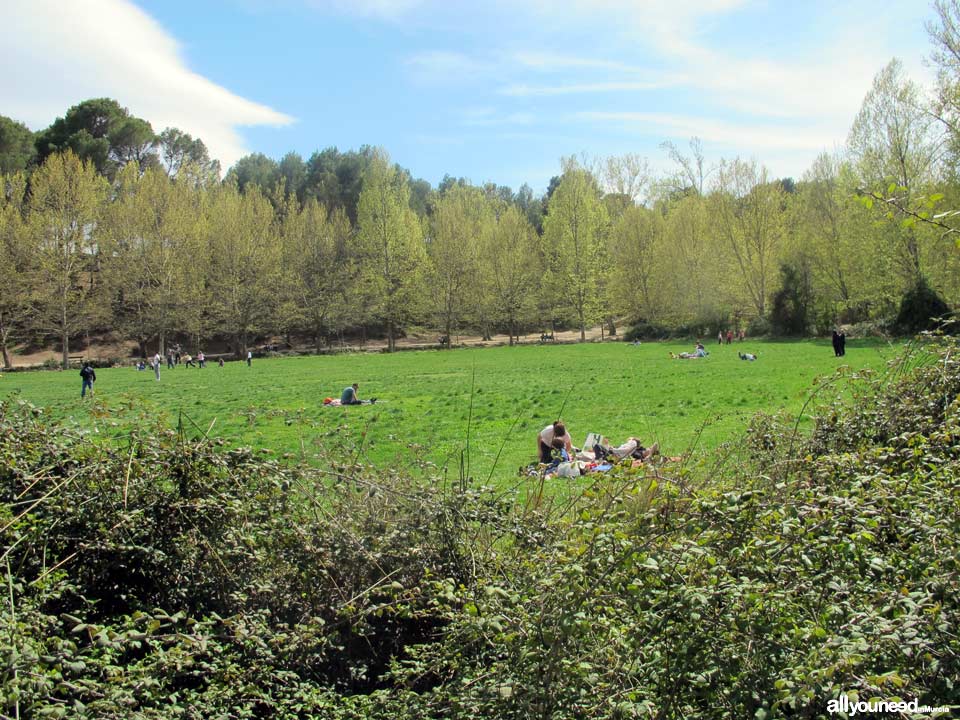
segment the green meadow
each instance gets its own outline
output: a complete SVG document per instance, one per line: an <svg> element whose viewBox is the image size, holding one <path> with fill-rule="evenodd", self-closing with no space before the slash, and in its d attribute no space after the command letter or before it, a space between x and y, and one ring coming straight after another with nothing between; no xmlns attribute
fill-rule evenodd
<svg viewBox="0 0 960 720"><path fill-rule="evenodd" d="M615 442L636 434L647 444L658 441L667 455L707 451L740 434L756 411L803 413L802 427L816 408L830 403L843 394L843 381L820 387L815 380L864 369L881 371L902 347L874 341L852 341L844 358L834 358L829 341L749 342L728 346L708 345L708 359L671 360L668 353L691 349L690 343L548 345L256 359L250 367L240 362L161 371L161 380L131 367L97 370L96 398L81 400L78 370L5 373L0 383L0 398L15 396L48 410L51 416L103 437L122 436L133 426L181 429L192 438L203 434L310 463L322 452L381 466L415 466L417 457L458 476L461 464L479 479L510 477L535 457L537 431L561 415L578 445L588 432L601 432ZM342 408L324 407L324 397L336 397L350 383L359 382L361 398L378 397L376 405ZM757 362L740 361L739 350L757 353Z"/></svg>

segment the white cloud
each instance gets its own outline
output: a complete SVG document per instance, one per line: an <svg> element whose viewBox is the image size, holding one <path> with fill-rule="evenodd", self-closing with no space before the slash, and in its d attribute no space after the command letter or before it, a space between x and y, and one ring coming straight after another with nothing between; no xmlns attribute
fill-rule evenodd
<svg viewBox="0 0 960 720"><path fill-rule="evenodd" d="M648 133L655 128L657 134L676 139L685 139L696 136L707 142L734 148L774 149L818 151L831 147L836 139L830 126L792 125L776 125L728 122L696 116L640 112L597 112L585 111L573 114L575 119L596 122L612 122L639 133Z"/></svg>
<svg viewBox="0 0 960 720"><path fill-rule="evenodd" d="M425 51L414 55L406 59L405 64L419 81L432 83L461 82L467 78L485 74L490 71L491 67L490 63L469 56L462 53L447 51Z"/></svg>
<svg viewBox="0 0 960 720"><path fill-rule="evenodd" d="M666 88L676 84L674 80L664 79L665 80L643 82L625 81L602 82L560 85L552 85L535 86L520 84L510 85L500 90L501 94L514 97L541 97L576 94L619 92L639 92Z"/></svg>
<svg viewBox="0 0 960 720"><path fill-rule="evenodd" d="M537 117L533 113L525 112L501 113L497 108L489 107L472 107L460 112L463 124L469 127L529 126L537 123Z"/></svg>
<svg viewBox="0 0 960 720"><path fill-rule="evenodd" d="M331 0L310 0L309 4L321 8L326 5L331 4L340 12L348 13L390 21L397 21L403 16L425 4L424 0Z"/></svg>
<svg viewBox="0 0 960 720"><path fill-rule="evenodd" d="M282 126L294 122L292 117L237 95L187 68L176 41L153 19L127 0L90 0L62 2L55 0L6 0L0 30L0 64L9 70L0 75L0 95L3 99L3 112L37 129L45 127L77 102L94 97L113 97L135 115L149 121L157 132L171 125L202 139L211 153L226 169L248 151L236 128L261 125Z"/></svg>

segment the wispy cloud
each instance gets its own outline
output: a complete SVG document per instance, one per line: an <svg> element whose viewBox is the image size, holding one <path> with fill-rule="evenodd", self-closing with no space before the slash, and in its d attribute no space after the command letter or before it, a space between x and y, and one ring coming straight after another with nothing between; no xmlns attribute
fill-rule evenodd
<svg viewBox="0 0 960 720"><path fill-rule="evenodd" d="M242 97L187 68L177 42L154 20L128 0L86 0L82 2L60 2L56 0L7 0L0 26L0 64L10 70L0 75L0 95L4 102L4 112L36 129L45 127L73 105L85 99L105 96L117 99L134 114L150 121L156 132L171 125L202 139L212 155L227 168L248 151L237 129L243 126L281 126L293 123L291 116Z"/></svg>
<svg viewBox="0 0 960 720"><path fill-rule="evenodd" d="M447 51L426 51L409 56L404 63L418 81L432 83L463 82L471 78L488 74L494 66L490 61L485 60L457 52Z"/></svg>
<svg viewBox="0 0 960 720"><path fill-rule="evenodd" d="M681 140L695 135L707 142L734 148L778 149L818 151L830 147L835 138L831 127L803 125L775 125L752 122L742 123L721 121L702 117L661 113L633 112L603 112L586 111L573 114L573 118L580 121L615 123L624 130L641 134L653 134Z"/></svg>
<svg viewBox="0 0 960 720"><path fill-rule="evenodd" d="M667 88L677 83L667 79L660 81L639 82L629 81L621 81L586 83L548 86L550 85L535 86L520 84L506 86L499 91L502 95L517 97L555 96L577 94L624 92L639 92Z"/></svg>
<svg viewBox="0 0 960 720"><path fill-rule="evenodd" d="M460 114L464 126L479 127L520 126L533 125L537 120L537 116L530 112L513 112L503 113L498 108L490 107L474 107L463 110Z"/></svg>
<svg viewBox="0 0 960 720"><path fill-rule="evenodd" d="M397 21L412 11L426 4L425 0L308 0L308 4L321 8L332 4L338 11L357 15L389 21Z"/></svg>

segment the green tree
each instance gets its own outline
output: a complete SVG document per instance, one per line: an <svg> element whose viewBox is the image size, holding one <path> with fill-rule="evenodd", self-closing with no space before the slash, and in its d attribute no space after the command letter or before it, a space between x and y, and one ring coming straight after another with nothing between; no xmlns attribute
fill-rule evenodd
<svg viewBox="0 0 960 720"><path fill-rule="evenodd" d="M952 174L956 177L960 160L960 3L956 0L935 0L933 6L937 15L937 22L930 21L926 25L927 31L933 45L931 59L937 71L937 90L932 110L934 116L939 120L946 132L952 167Z"/></svg>
<svg viewBox="0 0 960 720"><path fill-rule="evenodd" d="M723 273L720 263L722 256L716 249L717 240L712 235L708 221L707 201L697 193L682 196L671 204L666 205L665 225L666 241L664 256L669 265L669 270L658 275L657 285L661 286L665 298L664 307L667 317L671 317L676 322L685 322L706 316L708 305L717 295L715 278Z"/></svg>
<svg viewBox="0 0 960 720"><path fill-rule="evenodd" d="M895 263L894 244L886 239L900 230L895 227L877 227L869 211L855 197L856 179L850 167L831 156L824 154L817 158L799 186L797 196L791 204L790 223L793 239L789 254L793 257L803 259L793 264L809 267L815 301L832 322L864 320L872 309L876 311L890 303L898 296L900 285L893 270Z"/></svg>
<svg viewBox="0 0 960 720"><path fill-rule="evenodd" d="M211 158L205 145L199 138L195 139L190 135L176 128L165 128L158 137L158 148L162 167L170 178L181 178L185 175L194 179L198 185L207 186L219 180L221 169L219 161Z"/></svg>
<svg viewBox="0 0 960 720"><path fill-rule="evenodd" d="M70 338L82 331L89 331L95 318L103 313L108 304L102 296L98 265L99 246L97 235L109 187L106 181L98 175L92 163L83 161L71 151L50 156L32 175L28 204L30 233L36 259L35 271L31 279L41 327L56 333L60 341L63 367L69 366Z"/></svg>
<svg viewBox="0 0 960 720"><path fill-rule="evenodd" d="M142 356L147 356L147 341L156 337L161 355L173 333L197 326L197 313L205 305L204 280L206 255L202 239L203 222L197 191L186 183L173 181L159 168L150 169L141 177L132 163L118 175L117 197L110 207L104 233L109 236L112 259L110 276L118 323L127 335L136 339Z"/></svg>
<svg viewBox="0 0 960 720"><path fill-rule="evenodd" d="M423 301L420 281L427 258L420 223L410 204L409 188L404 178L388 160L385 154L376 153L367 168L359 201L357 236L361 262L361 281L369 294L372 315L386 325L389 351L394 351L398 332L417 314Z"/></svg>
<svg viewBox="0 0 960 720"><path fill-rule="evenodd" d="M573 312L577 319L582 341L586 340L586 325L597 318L602 299L599 290L605 234L608 222L607 212L600 199L600 194L593 176L573 161L566 161L566 168L559 185L550 199L544 226L544 236L554 298Z"/></svg>
<svg viewBox="0 0 960 720"><path fill-rule="evenodd" d="M85 101L69 109L63 118L59 118L49 127L36 135L36 144L39 160L44 161L50 154L70 149L82 159L91 161L100 173L112 179L121 168L129 162L137 162L142 172L159 161L156 156L156 138L149 123L132 115L116 101L108 98L99 98Z"/></svg>
<svg viewBox="0 0 960 720"><path fill-rule="evenodd" d="M12 174L28 168L33 161L36 154L33 132L23 124L5 116L0 115L0 174Z"/></svg>
<svg viewBox="0 0 960 720"><path fill-rule="evenodd" d="M210 261L208 280L210 313L220 331L228 336L238 357L245 355L254 336L270 329L270 321L275 315L279 276L280 248L273 207L254 184L241 194L234 183L226 183L213 193L209 206L209 215L206 227Z"/></svg>
<svg viewBox="0 0 960 720"><path fill-rule="evenodd" d="M482 191L472 186L452 185L434 204L428 250L431 261L431 279L428 284L432 298L432 304L437 310L441 329L448 338L462 326L470 308L478 297L480 241L491 210Z"/></svg>
<svg viewBox="0 0 960 720"><path fill-rule="evenodd" d="M875 78L850 131L848 142L850 152L863 181L868 187L888 189L889 184L901 189L907 205L912 205L914 200L935 177L944 145L934 130L934 121L922 104L919 86L905 78L900 60L893 59ZM904 278L907 284L914 285L924 272L921 240L913 225L903 224L899 240Z"/></svg>
<svg viewBox="0 0 960 720"><path fill-rule="evenodd" d="M510 336L510 345L519 337L521 327L532 322L535 314L541 272L539 239L522 208L511 204L487 220L484 227L479 257L481 283L479 303L491 320L506 327Z"/></svg>
<svg viewBox="0 0 960 720"><path fill-rule="evenodd" d="M4 367L11 368L10 346L16 333L26 328L30 296L30 261L28 250L27 226L25 222L27 179L21 171L10 175L0 174L0 346Z"/></svg>
<svg viewBox="0 0 960 720"><path fill-rule="evenodd" d="M620 313L624 313L634 320L656 317L660 309L660 283L658 279L663 271L660 260L666 251L665 243L666 221L660 212L630 205L614 224L611 231L611 253L612 259L611 288L614 308Z"/></svg>
<svg viewBox="0 0 960 720"><path fill-rule="evenodd" d="M252 186L258 188L262 194L270 191L276 184L280 177L280 170L277 162L261 153L253 153L240 158L232 168L226 174L225 183L235 183L241 192Z"/></svg>
<svg viewBox="0 0 960 720"><path fill-rule="evenodd" d="M315 199L310 198L299 212L286 212L280 231L283 250L283 298L288 306L287 314L313 337L315 348L319 353L322 339L329 333L342 331L352 320L350 291L358 268L350 253L351 227L343 210L338 208L331 213ZM297 203L292 194L287 202Z"/></svg>
<svg viewBox="0 0 960 720"><path fill-rule="evenodd" d="M711 198L715 226L735 262L740 282L758 317L766 317L768 296L776 271L783 234L783 188L780 182L770 182L765 168L739 160L722 164L718 171L717 187Z"/></svg>

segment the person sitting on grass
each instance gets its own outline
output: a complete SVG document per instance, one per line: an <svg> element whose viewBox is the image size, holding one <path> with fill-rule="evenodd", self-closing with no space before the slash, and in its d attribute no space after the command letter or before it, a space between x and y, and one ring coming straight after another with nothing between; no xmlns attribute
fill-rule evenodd
<svg viewBox="0 0 960 720"><path fill-rule="evenodd" d="M672 359L696 359L706 357L708 354L701 342L697 342L694 351L690 353L683 352L678 354L670 353Z"/></svg>
<svg viewBox="0 0 960 720"><path fill-rule="evenodd" d="M373 404L376 402L376 398L372 398L368 401L363 401L359 399L357 391L359 386L357 382L344 389L341 395L341 405L352 405Z"/></svg>
<svg viewBox="0 0 960 720"><path fill-rule="evenodd" d="M555 439L560 441L560 448L564 449L567 453L568 457L572 457L574 453L572 442L563 422L559 420L544 428L538 435L538 455L541 463L552 463Z"/></svg>

